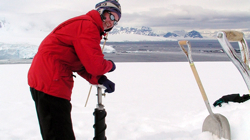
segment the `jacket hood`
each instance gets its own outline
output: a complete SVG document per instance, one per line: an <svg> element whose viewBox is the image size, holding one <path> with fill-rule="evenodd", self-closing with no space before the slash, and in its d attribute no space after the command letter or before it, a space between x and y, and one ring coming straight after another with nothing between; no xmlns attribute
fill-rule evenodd
<svg viewBox="0 0 250 140"><path fill-rule="evenodd" d="M103 24L103 22L99 13L97 10L93 10L89 11L86 15L90 16L95 22L101 33L105 32L104 31Z"/></svg>

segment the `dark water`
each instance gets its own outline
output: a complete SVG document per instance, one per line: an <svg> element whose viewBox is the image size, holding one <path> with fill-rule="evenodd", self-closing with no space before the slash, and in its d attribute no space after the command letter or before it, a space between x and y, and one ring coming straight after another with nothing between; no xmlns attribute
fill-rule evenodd
<svg viewBox="0 0 250 140"><path fill-rule="evenodd" d="M138 42L109 42L107 41L106 45L110 45L115 48L117 52L115 53L109 54L105 54L105 59L110 59L116 62L183 62L187 61L187 59L178 44L178 41L160 41ZM192 57L194 61L230 61L226 54L225 53L221 51L223 49L217 40L190 40L190 41L192 48ZM231 42L231 44L236 50L240 50L237 42ZM249 45L249 40L248 43Z"/></svg>

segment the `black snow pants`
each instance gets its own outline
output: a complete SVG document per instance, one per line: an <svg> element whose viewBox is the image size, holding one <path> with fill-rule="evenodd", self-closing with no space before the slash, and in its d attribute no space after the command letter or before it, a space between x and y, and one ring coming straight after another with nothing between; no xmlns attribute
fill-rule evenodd
<svg viewBox="0 0 250 140"><path fill-rule="evenodd" d="M40 129L43 140L75 140L75 138L72 125L71 114L71 109L72 107L70 101L60 98L49 95L37 90L33 88L30 88L31 93L33 100L34 100L37 113L38 119L40 125Z"/></svg>

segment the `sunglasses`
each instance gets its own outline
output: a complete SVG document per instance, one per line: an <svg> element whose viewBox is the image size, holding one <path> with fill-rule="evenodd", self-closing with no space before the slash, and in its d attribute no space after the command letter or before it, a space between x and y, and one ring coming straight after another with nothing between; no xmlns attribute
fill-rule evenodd
<svg viewBox="0 0 250 140"><path fill-rule="evenodd" d="M110 18L113 22L114 20L114 25L115 27L118 23L119 22L115 20L115 16L111 13L109 11Z"/></svg>

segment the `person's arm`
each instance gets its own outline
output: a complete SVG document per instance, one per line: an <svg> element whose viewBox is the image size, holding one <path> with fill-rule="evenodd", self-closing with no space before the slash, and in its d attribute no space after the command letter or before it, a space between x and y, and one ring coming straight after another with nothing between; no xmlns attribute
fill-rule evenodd
<svg viewBox="0 0 250 140"><path fill-rule="evenodd" d="M110 71L113 67L113 63L110 61L104 59L104 56L101 50L100 43L101 38L100 33L100 32L95 24L94 24L90 21L82 21L77 37L73 42L74 47L77 55L88 73L94 76L104 75L106 73Z"/></svg>

